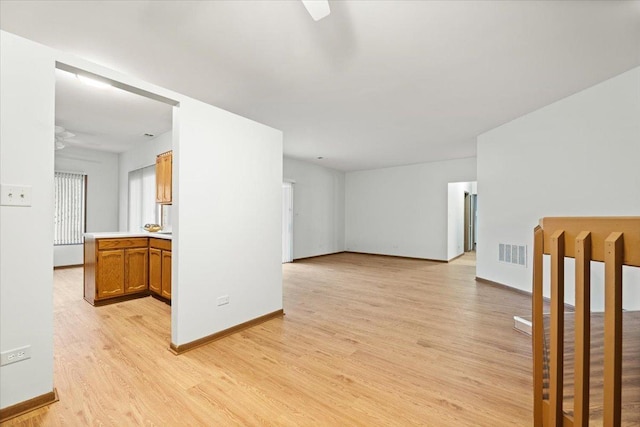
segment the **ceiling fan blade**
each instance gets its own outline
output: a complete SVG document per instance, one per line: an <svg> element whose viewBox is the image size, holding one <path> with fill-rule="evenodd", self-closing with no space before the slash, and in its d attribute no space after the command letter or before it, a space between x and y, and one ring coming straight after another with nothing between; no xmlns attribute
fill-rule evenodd
<svg viewBox="0 0 640 427"><path fill-rule="evenodd" d="M317 21L329 15L330 11L328 0L301 0L303 4L313 19Z"/></svg>

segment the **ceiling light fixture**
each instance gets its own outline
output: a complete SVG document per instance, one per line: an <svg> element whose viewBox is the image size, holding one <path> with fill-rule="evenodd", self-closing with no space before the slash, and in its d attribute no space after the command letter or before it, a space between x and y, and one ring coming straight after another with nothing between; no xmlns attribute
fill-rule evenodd
<svg viewBox="0 0 640 427"><path fill-rule="evenodd" d="M303 4L311 16L315 20L313 21L318 21L323 18L330 14L330 9L328 0L301 0Z"/></svg>
<svg viewBox="0 0 640 427"><path fill-rule="evenodd" d="M112 87L112 85L104 81L99 80L79 74L76 74L77 79L86 85L101 89Z"/></svg>

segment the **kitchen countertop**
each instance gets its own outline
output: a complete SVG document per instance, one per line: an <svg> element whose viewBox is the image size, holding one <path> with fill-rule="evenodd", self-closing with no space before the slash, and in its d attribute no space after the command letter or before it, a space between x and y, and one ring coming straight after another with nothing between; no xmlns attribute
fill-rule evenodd
<svg viewBox="0 0 640 427"><path fill-rule="evenodd" d="M145 237L150 237L168 240L172 240L172 234L152 232L140 231L142 232L106 232L84 233L85 237L97 239L104 238L122 238Z"/></svg>

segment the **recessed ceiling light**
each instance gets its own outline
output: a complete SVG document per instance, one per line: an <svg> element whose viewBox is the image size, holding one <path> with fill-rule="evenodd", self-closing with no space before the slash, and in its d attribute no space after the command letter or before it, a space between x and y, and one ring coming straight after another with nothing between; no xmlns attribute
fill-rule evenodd
<svg viewBox="0 0 640 427"><path fill-rule="evenodd" d="M83 75L77 74L76 76L78 80L87 85L90 86L101 89L112 87L112 85L104 81L99 80Z"/></svg>

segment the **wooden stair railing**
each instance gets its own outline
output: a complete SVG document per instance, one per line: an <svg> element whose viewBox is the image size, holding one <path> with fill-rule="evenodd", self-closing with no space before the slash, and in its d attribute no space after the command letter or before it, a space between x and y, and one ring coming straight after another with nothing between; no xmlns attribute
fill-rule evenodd
<svg viewBox="0 0 640 427"><path fill-rule="evenodd" d="M590 315L591 292L590 275L590 261L600 261L605 263L604 377L603 426L608 427L621 426L622 333L622 265L640 266L640 217L548 217L542 219L534 231L533 285L532 308L533 373L534 393L534 427L554 427L576 426L585 427L589 425ZM563 411L564 309L564 257L575 257L575 318L574 403L573 417ZM544 395L544 367L543 262L543 253L551 256L551 297L548 398Z"/></svg>

